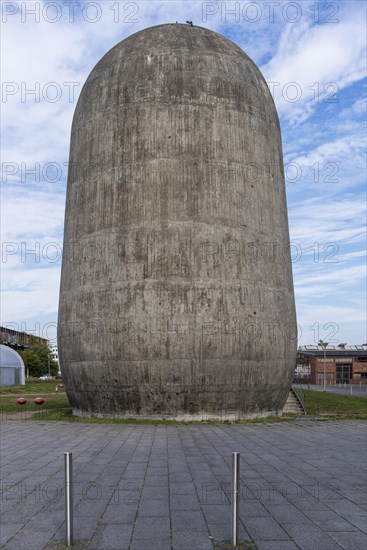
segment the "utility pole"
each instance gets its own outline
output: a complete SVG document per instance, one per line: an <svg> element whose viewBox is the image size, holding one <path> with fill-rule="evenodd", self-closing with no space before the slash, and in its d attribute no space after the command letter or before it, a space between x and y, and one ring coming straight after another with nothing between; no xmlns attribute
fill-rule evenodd
<svg viewBox="0 0 367 550"><path fill-rule="evenodd" d="M328 342L324 342L323 340L319 340L318 345L322 347L324 352L323 371L323 391L326 391L326 349L328 345Z"/></svg>

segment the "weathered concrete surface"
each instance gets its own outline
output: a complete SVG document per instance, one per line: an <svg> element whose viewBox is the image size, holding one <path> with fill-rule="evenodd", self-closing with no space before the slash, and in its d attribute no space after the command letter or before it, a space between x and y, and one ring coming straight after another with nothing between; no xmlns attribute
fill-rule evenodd
<svg viewBox="0 0 367 550"><path fill-rule="evenodd" d="M288 395L296 354L295 315L280 131L274 103L261 73L244 52L232 42L207 29L174 24L157 26L134 34L107 53L90 74L77 105L72 129L65 226L58 337L61 364L68 395L76 414L231 418L280 412Z"/></svg>

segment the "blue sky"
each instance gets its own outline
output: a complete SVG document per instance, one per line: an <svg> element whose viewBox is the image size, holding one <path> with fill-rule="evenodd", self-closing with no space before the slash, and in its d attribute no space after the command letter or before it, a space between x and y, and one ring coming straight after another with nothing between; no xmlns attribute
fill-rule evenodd
<svg viewBox="0 0 367 550"><path fill-rule="evenodd" d="M189 21L221 33L238 44L259 66L273 93L281 122L294 279L300 344L313 344L320 338L336 343L362 344L366 342L365 311L366 298L365 291L366 93L366 4L361 1L319 2L312 1L242 2L139 1L133 2L102 1L90 2L80 0L76 2L48 1L2 2L2 181L2 324L54 339L57 316L68 154L71 121L80 90L91 69L112 46L136 31L156 24Z"/></svg>

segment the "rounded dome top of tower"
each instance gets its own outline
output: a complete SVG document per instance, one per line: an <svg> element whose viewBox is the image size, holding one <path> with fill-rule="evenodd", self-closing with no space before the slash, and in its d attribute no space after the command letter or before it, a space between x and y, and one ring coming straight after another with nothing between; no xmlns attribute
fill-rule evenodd
<svg viewBox="0 0 367 550"><path fill-rule="evenodd" d="M202 104L230 106L240 110L262 112L272 124L278 120L273 100L263 75L254 63L240 47L221 35L209 29L185 24L163 24L139 31L120 42L103 56L91 72L84 86L76 112L87 103L90 114L104 109L108 103L123 105L148 101L186 104L193 102Z"/></svg>
<svg viewBox="0 0 367 550"><path fill-rule="evenodd" d="M106 53L99 63L111 62L115 54L123 47L126 52L132 52L139 49L141 54L146 54L150 52L165 53L169 53L175 50L183 48L194 53L200 48L206 52L210 51L214 54L234 56L237 53L240 57L244 56L252 63L253 63L240 47L222 35L204 27L195 26L191 27L189 24L163 24L147 28L139 31L131 35L119 43Z"/></svg>

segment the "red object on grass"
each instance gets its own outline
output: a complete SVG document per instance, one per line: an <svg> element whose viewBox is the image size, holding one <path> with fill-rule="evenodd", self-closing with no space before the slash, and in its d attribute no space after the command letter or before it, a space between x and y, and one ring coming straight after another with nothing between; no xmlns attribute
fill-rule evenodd
<svg viewBox="0 0 367 550"><path fill-rule="evenodd" d="M59 384L60 389L61 388L64 388L64 384Z"/></svg>
<svg viewBox="0 0 367 550"><path fill-rule="evenodd" d="M19 398L15 401L20 405L23 405L27 403L27 400L24 398Z"/></svg>
<svg viewBox="0 0 367 550"><path fill-rule="evenodd" d="M34 399L34 403L37 405L42 405L44 403L44 399L40 397Z"/></svg>

